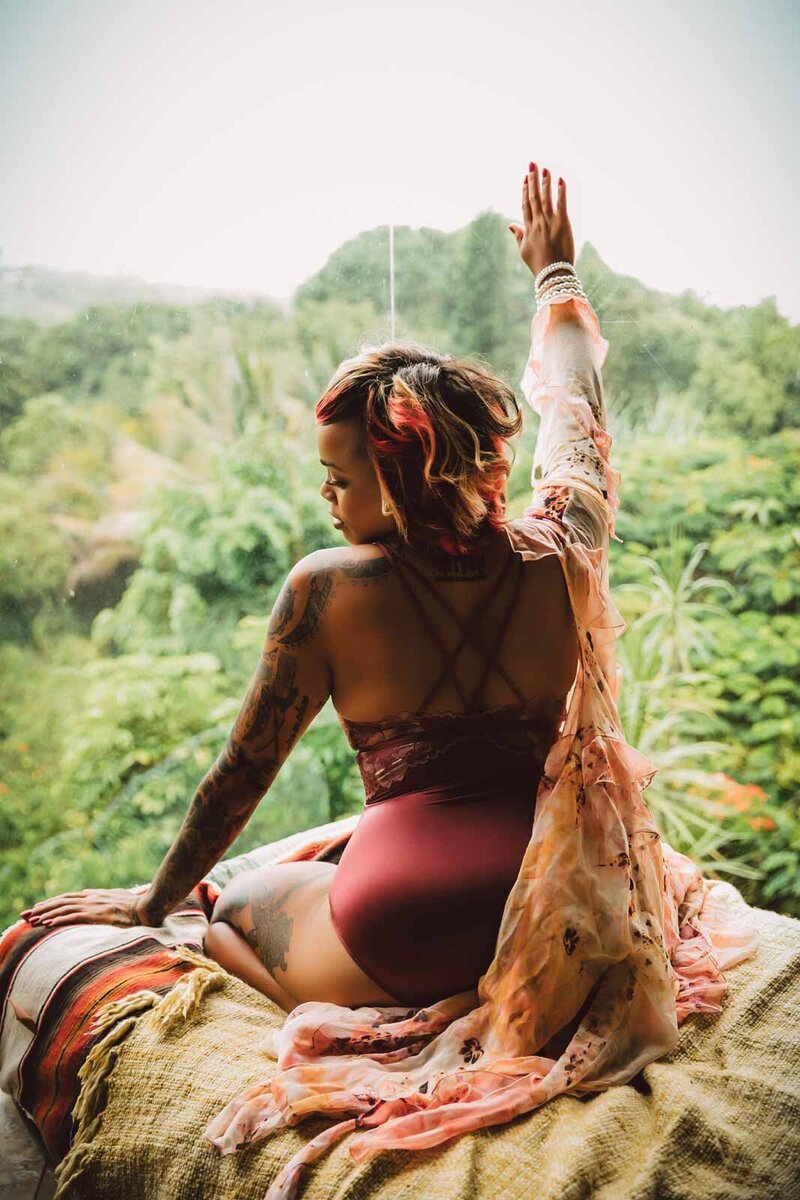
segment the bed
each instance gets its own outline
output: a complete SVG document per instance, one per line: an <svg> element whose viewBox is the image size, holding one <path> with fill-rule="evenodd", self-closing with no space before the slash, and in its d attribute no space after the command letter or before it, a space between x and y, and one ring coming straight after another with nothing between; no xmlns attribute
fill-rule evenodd
<svg viewBox="0 0 800 1200"><path fill-rule="evenodd" d="M78 925L45 932L18 921L0 938L0 1084L25 1116L55 1174L61 1197L119 1200L260 1200L288 1158L330 1123L314 1116L236 1154L223 1156L202 1134L211 1118L248 1084L268 1080L276 1065L264 1048L286 1017L281 1009L202 955L203 937L217 893L237 872L262 863L321 857L335 863L358 817L310 828L219 865L157 930ZM759 955L730 969L722 1013L694 1015L682 1025L676 1047L625 1084L590 1096L565 1095L505 1125L485 1128L420 1154L393 1151L354 1165L344 1139L317 1165L302 1193L305 1200L336 1196L338 1200L393 1200L420 1195L452 1200L536 1195L542 1200L592 1196L606 1200L789 1197L800 1194L800 1046L796 1028L800 988L800 921L776 912L750 909L731 883L709 881L716 899L758 918L761 937Z"/></svg>

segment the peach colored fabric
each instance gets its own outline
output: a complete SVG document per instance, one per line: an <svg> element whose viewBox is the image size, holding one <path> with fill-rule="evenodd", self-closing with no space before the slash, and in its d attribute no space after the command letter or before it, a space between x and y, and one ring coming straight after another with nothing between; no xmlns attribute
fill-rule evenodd
<svg viewBox="0 0 800 1200"><path fill-rule="evenodd" d="M625 1082L676 1044L679 1026L692 1012L720 1013L727 968L757 953L758 931L715 902L695 863L663 842L642 794L658 768L625 740L616 704L622 680L614 643L625 627L608 590L608 550L619 502L620 473L612 467L601 371L608 348L591 304L581 298L561 298L533 317L531 353L520 386L541 420L532 473L533 501L523 516L506 527L512 546L525 560L558 554L568 586L580 642L580 663L561 728L549 752L539 786L530 842L506 904L492 962L474 990L450 996L422 1010L372 1007L353 1009L316 1001L298 1005L268 1048L279 1065L273 1080L248 1088L210 1121L204 1135L227 1154L268 1136L275 1129L321 1113L337 1122L309 1142L287 1163L268 1191L266 1200L287 1200L296 1194L302 1174L331 1144L353 1130L348 1152L357 1163L389 1149L423 1150L483 1126L502 1124L564 1093L583 1094Z"/></svg>

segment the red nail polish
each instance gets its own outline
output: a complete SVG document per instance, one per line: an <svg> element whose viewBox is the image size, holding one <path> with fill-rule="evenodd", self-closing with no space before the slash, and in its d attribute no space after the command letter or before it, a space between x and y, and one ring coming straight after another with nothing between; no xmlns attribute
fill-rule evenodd
<svg viewBox="0 0 800 1200"><path fill-rule="evenodd" d="M548 171L547 169L543 169L543 177L547 177L548 175Z"/></svg>

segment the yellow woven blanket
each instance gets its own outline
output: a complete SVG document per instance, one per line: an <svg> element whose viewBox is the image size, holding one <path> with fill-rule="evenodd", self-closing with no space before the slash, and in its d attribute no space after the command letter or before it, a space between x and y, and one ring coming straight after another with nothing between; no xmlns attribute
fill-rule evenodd
<svg viewBox="0 0 800 1200"><path fill-rule="evenodd" d="M629 1084L582 1097L563 1095L508 1124L483 1129L424 1152L389 1151L356 1165L347 1153L347 1136L316 1164L302 1190L303 1200L398 1200L420 1196L446 1200L573 1200L646 1200L668 1196L672 1200L760 1200L795 1195L800 1172L800 920L757 909L762 940L757 957L730 969L722 1014L693 1016L682 1025L679 1042L667 1056L645 1067ZM109 1014L109 1034L87 1060L76 1118L79 1134L59 1173L63 1195L90 1200L261 1200L270 1182L297 1149L331 1123L315 1117L236 1154L223 1156L202 1134L210 1118L247 1085L271 1078L276 1063L256 1049L269 1029L282 1026L283 1011L210 961L197 956L198 970L184 977L168 996ZM747 908L735 888L714 881L727 902Z"/></svg>

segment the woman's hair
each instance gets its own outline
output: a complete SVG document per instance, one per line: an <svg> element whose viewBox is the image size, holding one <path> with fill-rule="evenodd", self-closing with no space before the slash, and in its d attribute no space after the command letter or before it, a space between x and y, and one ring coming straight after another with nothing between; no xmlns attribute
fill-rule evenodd
<svg viewBox="0 0 800 1200"><path fill-rule="evenodd" d="M515 457L507 458L507 441L522 430L522 416L514 391L481 363L433 351L414 341L389 341L378 347L364 346L356 356L343 361L332 376L314 411L317 423L326 424L341 420L355 420L362 430L357 450L372 460L386 508L390 509L403 541L439 547L451 555L469 552L505 523L504 485Z"/></svg>

